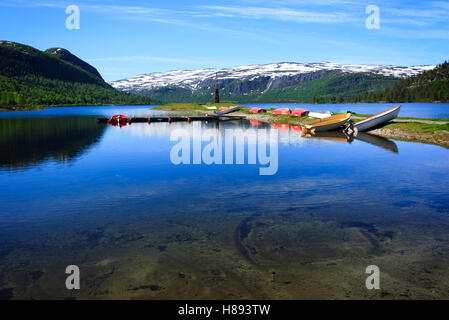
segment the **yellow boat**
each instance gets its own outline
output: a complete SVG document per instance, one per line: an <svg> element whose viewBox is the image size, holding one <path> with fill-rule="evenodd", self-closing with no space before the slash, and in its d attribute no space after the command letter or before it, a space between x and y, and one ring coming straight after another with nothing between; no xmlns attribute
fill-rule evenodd
<svg viewBox="0 0 449 320"><path fill-rule="evenodd" d="M311 132L316 132L329 131L337 129L341 127L346 123L347 123L351 116L350 112L345 114L340 114L320 119L310 122L304 125L304 128Z"/></svg>

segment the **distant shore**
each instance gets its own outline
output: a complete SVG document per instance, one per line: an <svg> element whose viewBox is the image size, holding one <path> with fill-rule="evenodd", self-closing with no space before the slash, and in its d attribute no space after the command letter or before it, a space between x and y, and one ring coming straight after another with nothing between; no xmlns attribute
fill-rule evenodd
<svg viewBox="0 0 449 320"><path fill-rule="evenodd" d="M40 107L0 107L0 112L4 112L19 111L39 111L44 109Z"/></svg>
<svg viewBox="0 0 449 320"><path fill-rule="evenodd" d="M21 107L17 106L0 106L0 112L22 111L40 111L45 109L43 108L48 108L69 107L84 107L88 106L88 107L117 106L128 106L131 104L94 104L90 105L80 104L67 104L63 105L57 104L59 105L51 105L29 106L25 106ZM132 105L139 106L150 106L147 104L134 104Z"/></svg>
<svg viewBox="0 0 449 320"><path fill-rule="evenodd" d="M403 141L417 142L442 146L449 149L449 119L439 119L403 118L399 117L382 127L368 132L371 134ZM222 103L218 104L210 103L205 104L183 103L172 103L153 108L153 110L162 110L174 112L178 115L211 114L216 110L207 108L217 107L215 108L226 107L239 106L242 110L226 115L230 117L234 116L243 118L249 120L255 120L266 123L273 124L302 125L313 120L313 118L305 117L298 117L287 115L274 115L270 113L261 113L257 114L249 113L249 107L231 103ZM352 119L356 122L371 116L365 115L353 114Z"/></svg>

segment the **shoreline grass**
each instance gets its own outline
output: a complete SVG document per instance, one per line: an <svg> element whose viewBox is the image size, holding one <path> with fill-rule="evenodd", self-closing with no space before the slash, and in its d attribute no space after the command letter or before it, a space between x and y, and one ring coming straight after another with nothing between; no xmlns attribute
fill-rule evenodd
<svg viewBox="0 0 449 320"><path fill-rule="evenodd" d="M382 127L369 132L381 136L398 140L431 144L449 148L449 119L435 119L423 118L399 117L394 121L389 123ZM223 107L240 106L241 110L226 116L242 116L248 120L256 120L267 123L274 124L285 124L294 126L298 125L300 126L315 119L308 117L297 117L289 115L274 115L270 113L259 113L257 114L249 113L249 107L247 107L232 103L222 103L218 104L210 103L204 104L182 103L174 103L159 106L153 109L157 110L176 111L186 113L191 112L211 114L214 110L206 109L210 106ZM353 114L355 122L373 115L361 114ZM265 109L268 111L275 109Z"/></svg>

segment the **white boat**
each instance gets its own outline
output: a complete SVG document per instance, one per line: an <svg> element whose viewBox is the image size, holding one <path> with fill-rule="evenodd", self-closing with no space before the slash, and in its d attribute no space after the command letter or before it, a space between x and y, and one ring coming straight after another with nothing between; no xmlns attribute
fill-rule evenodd
<svg viewBox="0 0 449 320"><path fill-rule="evenodd" d="M321 119L329 117L333 115L332 112L328 111L309 111L307 115L309 117L317 118Z"/></svg>
<svg viewBox="0 0 449 320"><path fill-rule="evenodd" d="M354 124L354 128L361 132L369 130L389 121L395 118L399 115L400 110L400 106L398 106L382 112L355 123Z"/></svg>

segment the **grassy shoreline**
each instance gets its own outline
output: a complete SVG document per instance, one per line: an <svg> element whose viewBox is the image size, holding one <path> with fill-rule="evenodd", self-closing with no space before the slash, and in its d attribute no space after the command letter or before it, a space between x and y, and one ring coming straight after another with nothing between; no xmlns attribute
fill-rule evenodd
<svg viewBox="0 0 449 320"><path fill-rule="evenodd" d="M381 128L376 129L368 132L371 134L403 141L416 142L438 145L449 149L449 119L435 119L423 118L399 117ZM177 114L187 115L192 113L199 114L213 114L214 111L206 108L215 106L215 108L237 106L241 107L240 111L227 115L228 116L236 116L243 117L248 120L256 120L267 123L274 124L303 125L314 119L307 117L298 118L294 116L286 115L274 115L270 113L254 114L248 112L250 108L232 103L221 103L217 104L213 103L202 104L182 103L172 103L152 108L155 110L162 110L175 112ZM353 120L359 121L371 115L362 114L353 114Z"/></svg>

